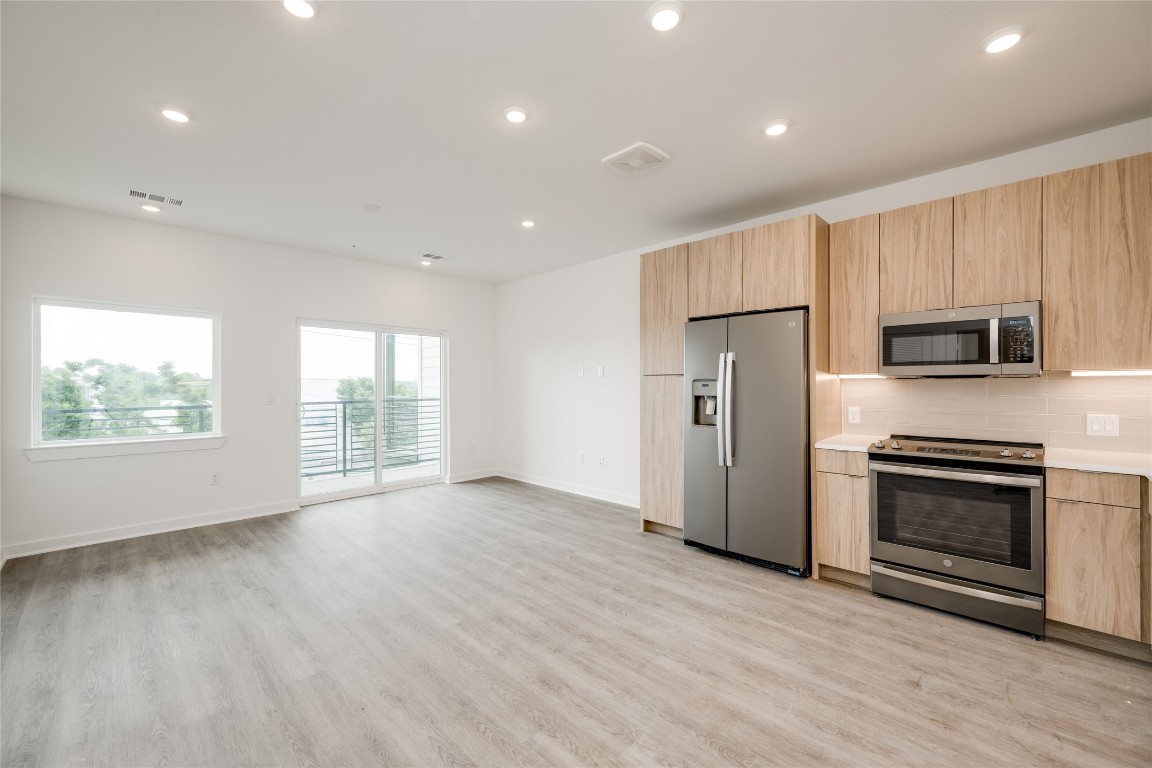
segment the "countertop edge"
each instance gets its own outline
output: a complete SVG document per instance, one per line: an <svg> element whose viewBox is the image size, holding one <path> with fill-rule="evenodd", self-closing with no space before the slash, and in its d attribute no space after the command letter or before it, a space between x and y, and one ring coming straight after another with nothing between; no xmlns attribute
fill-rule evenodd
<svg viewBox="0 0 1152 768"><path fill-rule="evenodd" d="M833 450L853 452L866 452L869 446L877 440L887 439L887 435L875 435L842 434L816 442L814 448L824 450Z"/></svg>

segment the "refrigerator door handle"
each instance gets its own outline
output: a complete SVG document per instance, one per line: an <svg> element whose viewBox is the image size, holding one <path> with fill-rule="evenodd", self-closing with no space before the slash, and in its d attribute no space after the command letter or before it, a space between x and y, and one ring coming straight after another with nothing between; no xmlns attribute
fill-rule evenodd
<svg viewBox="0 0 1152 768"><path fill-rule="evenodd" d="M717 454L719 466L725 466L725 450L723 412L727 398L725 391L724 377L725 371L725 353L720 353L719 358L718 372L716 382L717 410Z"/></svg>
<svg viewBox="0 0 1152 768"><path fill-rule="evenodd" d="M723 420L724 424L724 464L729 467L733 466L734 459L732 429L733 387L734 352L727 352L725 356L725 371Z"/></svg>

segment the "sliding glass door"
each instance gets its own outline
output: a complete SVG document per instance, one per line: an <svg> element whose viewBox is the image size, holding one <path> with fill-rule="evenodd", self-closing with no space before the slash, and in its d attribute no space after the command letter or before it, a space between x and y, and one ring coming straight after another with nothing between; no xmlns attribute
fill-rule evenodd
<svg viewBox="0 0 1152 768"><path fill-rule="evenodd" d="M394 484L436 480L442 477L442 426L443 338L438 334L365 327L301 322L299 329L300 391L299 434L300 492L302 497L337 496Z"/></svg>

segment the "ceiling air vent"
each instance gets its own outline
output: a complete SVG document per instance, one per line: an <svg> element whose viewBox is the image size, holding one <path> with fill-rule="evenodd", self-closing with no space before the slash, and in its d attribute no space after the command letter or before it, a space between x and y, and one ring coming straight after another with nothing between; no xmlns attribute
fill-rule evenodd
<svg viewBox="0 0 1152 768"><path fill-rule="evenodd" d="M672 158L668 154L656 147L645 142L639 142L620 151L606 157L602 160L603 164L620 172L631 175L643 172L653 167L667 163Z"/></svg>
<svg viewBox="0 0 1152 768"><path fill-rule="evenodd" d="M182 206L184 201L163 195L130 189L127 193L132 197L158 203L164 203L175 206Z"/></svg>

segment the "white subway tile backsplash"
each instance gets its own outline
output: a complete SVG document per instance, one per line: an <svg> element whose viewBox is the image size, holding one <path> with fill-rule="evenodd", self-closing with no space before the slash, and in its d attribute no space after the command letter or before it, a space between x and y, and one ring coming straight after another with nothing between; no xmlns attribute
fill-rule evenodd
<svg viewBox="0 0 1152 768"><path fill-rule="evenodd" d="M1152 418L1152 399L1084 398L1049 398L1049 412L1054 413L1101 413L1142 418Z"/></svg>
<svg viewBox="0 0 1152 768"><path fill-rule="evenodd" d="M842 405L861 408L861 424L848 425L844 411L842 432L853 434L903 434L1043 443L1054 447L1127 452L1152 452L1152 383L1147 379L1072 378L1065 371L1034 378L842 380ZM1084 413L1119 413L1121 433L1119 437L1090 437L1084 433Z"/></svg>

